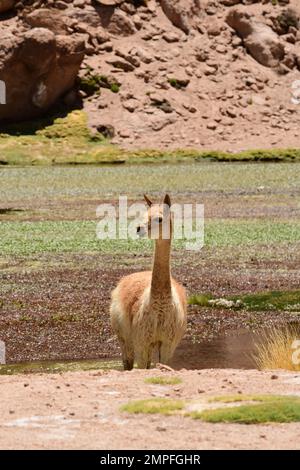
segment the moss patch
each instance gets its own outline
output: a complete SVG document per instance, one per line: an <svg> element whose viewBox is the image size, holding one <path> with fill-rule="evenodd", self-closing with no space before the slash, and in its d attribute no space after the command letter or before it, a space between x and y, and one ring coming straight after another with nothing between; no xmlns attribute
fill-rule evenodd
<svg viewBox="0 0 300 470"><path fill-rule="evenodd" d="M300 397L295 396L273 395L242 395L238 396L227 396L210 399L207 403L208 408L201 411L187 411L188 404L192 404L181 400L174 400L162 398L134 401L123 406L120 410L135 414L155 414L172 415L180 413L187 417L201 420L212 423L220 423L259 424L276 422L279 423L300 422ZM224 407L215 408L211 408L211 403L224 403ZM237 406L225 406L229 403L235 403ZM238 405L238 402L252 402L246 404ZM201 406L206 406L202 401Z"/></svg>
<svg viewBox="0 0 300 470"><path fill-rule="evenodd" d="M194 149L161 150L153 149L144 149L136 151L126 151L109 144L100 133L92 134L88 128L86 114L82 111L71 111L66 117L47 118L32 122L17 124L9 127L0 136L0 165L31 165L100 164L127 163L133 164L158 163L171 163L212 161L243 162L249 161L272 162L288 161L293 162L300 162L300 149L288 149L254 150L237 153L228 153L216 151L206 151ZM104 76L99 76L99 83L103 86L108 87L114 92L118 92L119 84Z"/></svg>
<svg viewBox="0 0 300 470"><path fill-rule="evenodd" d="M84 76L80 78L80 83L79 85L81 90L85 92L87 96L91 96L95 94L100 94L102 88L110 89L112 92L117 93L119 90L121 85L117 80L112 77L108 77L108 76L95 73L88 67Z"/></svg>
<svg viewBox="0 0 300 470"><path fill-rule="evenodd" d="M145 383L151 384L166 385L174 385L182 383L182 380L178 377L150 377L145 379Z"/></svg>
<svg viewBox="0 0 300 470"><path fill-rule="evenodd" d="M279 423L300 422L300 397L288 396L269 396L262 398L260 395L258 398L254 396L250 397L249 396L245 399L253 401L259 401L262 403L256 404L247 404L239 406L210 409L199 412L192 412L190 417L212 423L221 423L259 424L275 422Z"/></svg>
<svg viewBox="0 0 300 470"><path fill-rule="evenodd" d="M168 78L168 83L174 88L179 89L177 90L184 89L185 89L189 83L189 80L187 79L181 79L170 77L172 78Z"/></svg>
<svg viewBox="0 0 300 470"><path fill-rule="evenodd" d="M196 305L205 307L209 307L210 306L209 301L214 298L213 297L211 294L195 294L190 297L189 296L188 303L191 305Z"/></svg>
<svg viewBox="0 0 300 470"><path fill-rule="evenodd" d="M257 311L280 310L300 310L300 290L294 290L292 291L273 291L258 293L251 294L242 296L235 296L230 298L234 300L239 298L245 307L249 310Z"/></svg>
<svg viewBox="0 0 300 470"><path fill-rule="evenodd" d="M285 400L287 396L281 395L254 395L252 394L248 395L244 395L238 394L236 395L227 395L214 397L208 400L209 403L223 403L227 404L229 403L250 402L271 402Z"/></svg>
<svg viewBox="0 0 300 470"><path fill-rule="evenodd" d="M284 310L291 311L300 311L300 290L295 290L291 291L273 291L243 295L230 296L225 298L225 300L235 302L231 308L243 308L252 311L269 311L276 310L280 311ZM218 303L210 303L210 301L215 300L212 294L194 294L189 299L189 304L207 307L213 306L215 308L223 308L222 301L219 306Z"/></svg>
<svg viewBox="0 0 300 470"><path fill-rule="evenodd" d="M184 406L184 402L180 400L174 400L162 398L155 398L151 399L141 400L131 402L121 407L121 411L124 411L129 413L138 414L142 413L145 414L157 414L170 415L183 410Z"/></svg>
<svg viewBox="0 0 300 470"><path fill-rule="evenodd" d="M92 134L88 128L86 114L82 111L72 111L65 117L57 117L51 124L39 129L35 131L33 135L21 135L0 134L0 143L1 163L13 165L34 165L77 164L85 164L106 163L108 160L111 164L119 158L120 152L117 148L111 145L103 139L102 135L98 133Z"/></svg>

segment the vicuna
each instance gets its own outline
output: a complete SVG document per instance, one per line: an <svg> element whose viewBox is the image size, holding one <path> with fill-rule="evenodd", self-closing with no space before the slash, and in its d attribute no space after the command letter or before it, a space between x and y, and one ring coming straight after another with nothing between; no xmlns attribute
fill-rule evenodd
<svg viewBox="0 0 300 470"><path fill-rule="evenodd" d="M140 236L155 234L155 251L152 271L140 272L123 277L113 292L110 310L112 326L120 342L124 369L129 371L133 368L135 359L139 368L150 368L153 350L157 350L159 362L167 364L172 356L186 329L186 290L171 277L170 268L170 259L172 230L171 203L169 195L165 195L163 205L152 203L147 196L144 196L149 207L145 215L144 223L136 229Z"/></svg>

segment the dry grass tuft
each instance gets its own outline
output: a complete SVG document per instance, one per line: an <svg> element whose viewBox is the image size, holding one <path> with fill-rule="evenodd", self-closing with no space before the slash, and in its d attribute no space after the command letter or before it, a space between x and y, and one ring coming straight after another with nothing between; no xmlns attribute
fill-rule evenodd
<svg viewBox="0 0 300 470"><path fill-rule="evenodd" d="M300 333L299 328L289 326L285 328L274 328L267 332L265 334L260 342L256 346L256 352L254 358L258 367L260 370L267 369L282 369L296 371L300 371Z"/></svg>

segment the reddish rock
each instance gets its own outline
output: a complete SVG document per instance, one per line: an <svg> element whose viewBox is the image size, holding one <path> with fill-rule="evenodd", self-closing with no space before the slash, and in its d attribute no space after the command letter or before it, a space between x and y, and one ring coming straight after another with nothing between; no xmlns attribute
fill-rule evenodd
<svg viewBox="0 0 300 470"><path fill-rule="evenodd" d="M84 56L84 44L80 37L56 35L48 29L40 28L35 28L18 37L8 34L2 41L2 54L0 58L0 79L6 83L6 104L0 106L0 120L21 120L38 116L44 112L57 101L59 97L72 88Z"/></svg>

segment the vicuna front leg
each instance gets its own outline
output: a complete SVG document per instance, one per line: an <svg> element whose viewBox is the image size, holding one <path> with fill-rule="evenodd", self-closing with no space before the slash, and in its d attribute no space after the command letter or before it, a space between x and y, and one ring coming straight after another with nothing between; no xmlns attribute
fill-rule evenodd
<svg viewBox="0 0 300 470"><path fill-rule="evenodd" d="M134 351L133 344L129 341L125 341L124 339L120 339L120 342L122 354L122 358L124 369L125 370L132 370L134 365Z"/></svg>
<svg viewBox="0 0 300 470"><path fill-rule="evenodd" d="M151 366L152 350L153 349L151 345L142 344L135 347L135 356L138 368L145 369L150 369Z"/></svg>

